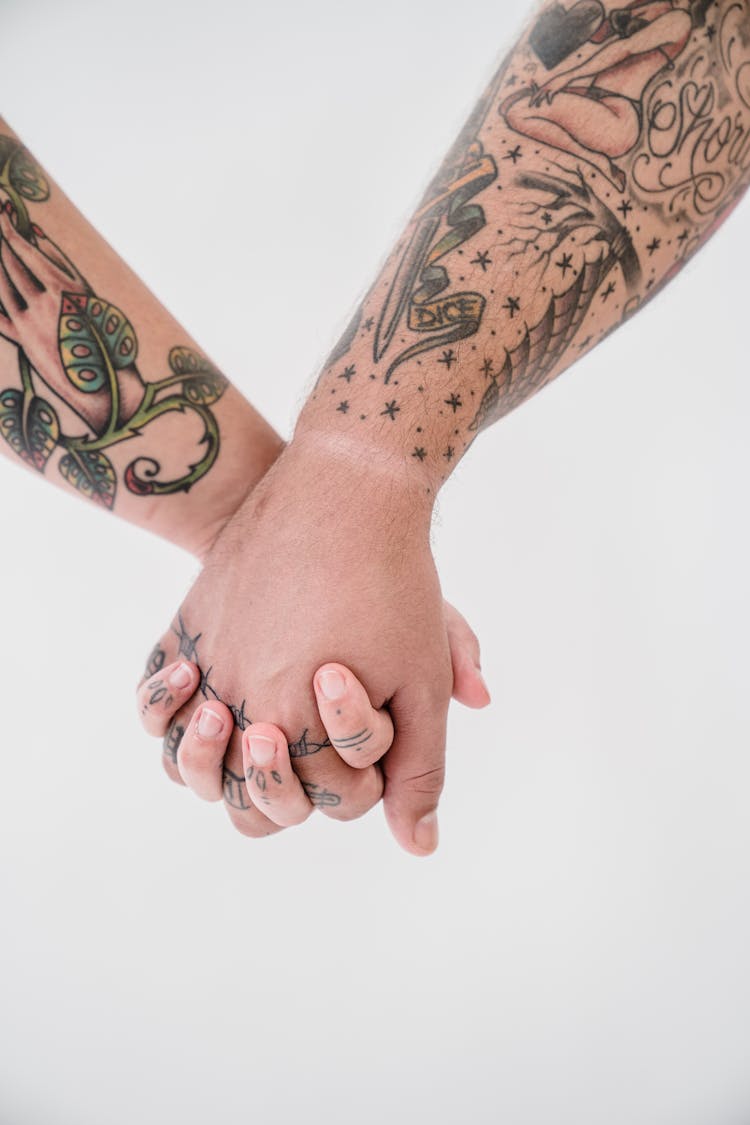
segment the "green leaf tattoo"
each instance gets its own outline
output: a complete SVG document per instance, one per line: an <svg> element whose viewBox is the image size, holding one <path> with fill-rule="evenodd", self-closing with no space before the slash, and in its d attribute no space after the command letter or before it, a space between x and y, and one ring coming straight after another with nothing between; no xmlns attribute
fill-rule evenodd
<svg viewBox="0 0 750 1125"><path fill-rule="evenodd" d="M114 468L107 456L98 450L88 451L71 450L62 457L59 467L61 475L78 491L85 497L110 510L114 503L117 482Z"/></svg>
<svg viewBox="0 0 750 1125"><path fill-rule="evenodd" d="M120 310L96 297L83 294L64 293L58 328L59 347L62 364L71 383L79 390L89 394L109 386L114 398L118 397L116 372L134 362L137 354L137 342L132 326Z"/></svg>
<svg viewBox="0 0 750 1125"><path fill-rule="evenodd" d="M40 472L44 472L47 462L54 451L60 436L59 422L53 409L45 400L13 387L0 392L0 432L19 457Z"/></svg>
<svg viewBox="0 0 750 1125"><path fill-rule="evenodd" d="M138 343L135 329L124 312L92 291L86 282L78 281L83 291L72 290L74 272L70 272L71 290L62 292L57 328L59 359L71 388L69 399L62 390L58 394L74 412L81 403L80 395L99 396L98 403L106 403L106 421L97 424L94 432L75 437L62 431L55 409L35 392L34 381L37 375L23 348L23 325L14 323L21 386L0 390L0 433L17 455L43 473L56 447L63 451L58 467L63 478L82 495L107 509L113 509L119 480L114 465L104 451L117 444L140 436L153 421L169 412L198 415L204 428L198 443L200 454L180 477L170 480L160 480L161 464L151 456L141 455L129 463L122 476L127 490L136 495L164 495L188 490L209 472L219 453L220 439L218 423L210 408L219 400L229 383L215 366L189 346L173 346L168 357L170 373L158 381L144 381L137 370ZM41 231L31 223L26 201L41 203L49 197L49 184L31 156L14 139L0 135L0 207L4 198L17 231L31 245L39 248ZM134 408L131 397L127 415L123 411L120 381L127 371L131 383L144 388L140 402ZM2 310L8 319L13 319L13 310Z"/></svg>

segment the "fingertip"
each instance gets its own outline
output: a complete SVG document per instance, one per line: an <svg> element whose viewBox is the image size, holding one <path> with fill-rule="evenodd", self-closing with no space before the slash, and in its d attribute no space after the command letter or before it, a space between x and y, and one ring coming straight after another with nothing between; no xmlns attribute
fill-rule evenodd
<svg viewBox="0 0 750 1125"><path fill-rule="evenodd" d="M392 835L401 848L409 854L417 858L427 858L435 853L439 845L439 830L437 810L433 809L423 815L415 822L411 819L394 816L393 810L390 810L386 801L385 808L387 821Z"/></svg>
<svg viewBox="0 0 750 1125"><path fill-rule="evenodd" d="M325 703L337 702L346 695L348 688L348 669L337 663L326 663L317 670L314 676L314 688L319 700Z"/></svg>
<svg viewBox="0 0 750 1125"><path fill-rule="evenodd" d="M491 703L491 696L485 680L479 667L469 660L463 660L454 669L453 699L470 709L483 709Z"/></svg>

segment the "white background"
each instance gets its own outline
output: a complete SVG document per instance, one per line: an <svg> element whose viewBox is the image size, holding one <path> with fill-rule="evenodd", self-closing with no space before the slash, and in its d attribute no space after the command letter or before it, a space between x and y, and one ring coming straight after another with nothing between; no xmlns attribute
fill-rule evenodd
<svg viewBox="0 0 750 1125"><path fill-rule="evenodd" d="M481 438L444 492L434 541L445 588L479 630L494 705L482 714L453 710L440 853L420 863L395 848L378 810L353 826L315 821L264 843L235 836L219 808L203 805L161 776L159 746L138 729L131 692L145 655L189 584L196 565L176 549L101 514L2 462L2 772L0 776L0 1122L4 1125L198 1125L414 1122L543 1125L735 1125L750 1113L750 842L748 516L747 254L750 208L746 204L666 293L550 388ZM251 398L286 434L309 381L524 14L527 0L316 1L57 3L6 0L0 9L3 112L69 194Z"/></svg>

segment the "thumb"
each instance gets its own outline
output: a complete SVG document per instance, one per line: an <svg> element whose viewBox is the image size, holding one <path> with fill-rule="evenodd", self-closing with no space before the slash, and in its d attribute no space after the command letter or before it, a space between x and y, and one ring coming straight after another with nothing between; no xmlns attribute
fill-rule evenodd
<svg viewBox="0 0 750 1125"><path fill-rule="evenodd" d="M480 663L480 647L478 638L465 619L455 607L444 601L444 616L453 672L453 698L467 707L478 709L485 707L491 702L489 691L482 675Z"/></svg>
<svg viewBox="0 0 750 1125"><path fill-rule="evenodd" d="M392 697L390 708L396 731L393 745L382 761L385 783L383 802L387 822L396 841L407 851L416 856L424 856L433 853L438 845L437 808L445 777L445 749L448 699L441 703L425 699L425 693L410 689L404 689Z"/></svg>

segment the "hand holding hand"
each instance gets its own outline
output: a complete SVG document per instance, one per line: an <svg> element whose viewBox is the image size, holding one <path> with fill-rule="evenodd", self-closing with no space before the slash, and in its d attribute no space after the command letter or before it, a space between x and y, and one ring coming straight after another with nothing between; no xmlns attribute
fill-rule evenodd
<svg viewBox="0 0 750 1125"><path fill-rule="evenodd" d="M444 776L445 722L453 676L443 604L429 545L430 502L389 469L365 465L310 439L289 446L219 537L181 609L177 634L166 634L159 647L165 652L178 651L186 660L201 660L203 696L224 702L240 729L248 728L250 717L269 721L285 735L303 790L326 795L323 810L343 820L362 814L379 798L381 782L376 768L353 769L333 749L322 726L311 685L314 674L334 653L362 684L377 712L387 703L396 728L395 740L383 763L386 814L397 840L416 855L432 851L436 840L435 811ZM264 835L275 829L260 808L230 792L228 802L233 823L248 835ZM241 738L233 734L225 767L230 778L244 779ZM186 731L198 703L193 682L174 722ZM335 732L340 743L359 731ZM383 712L380 737L389 729Z"/></svg>

